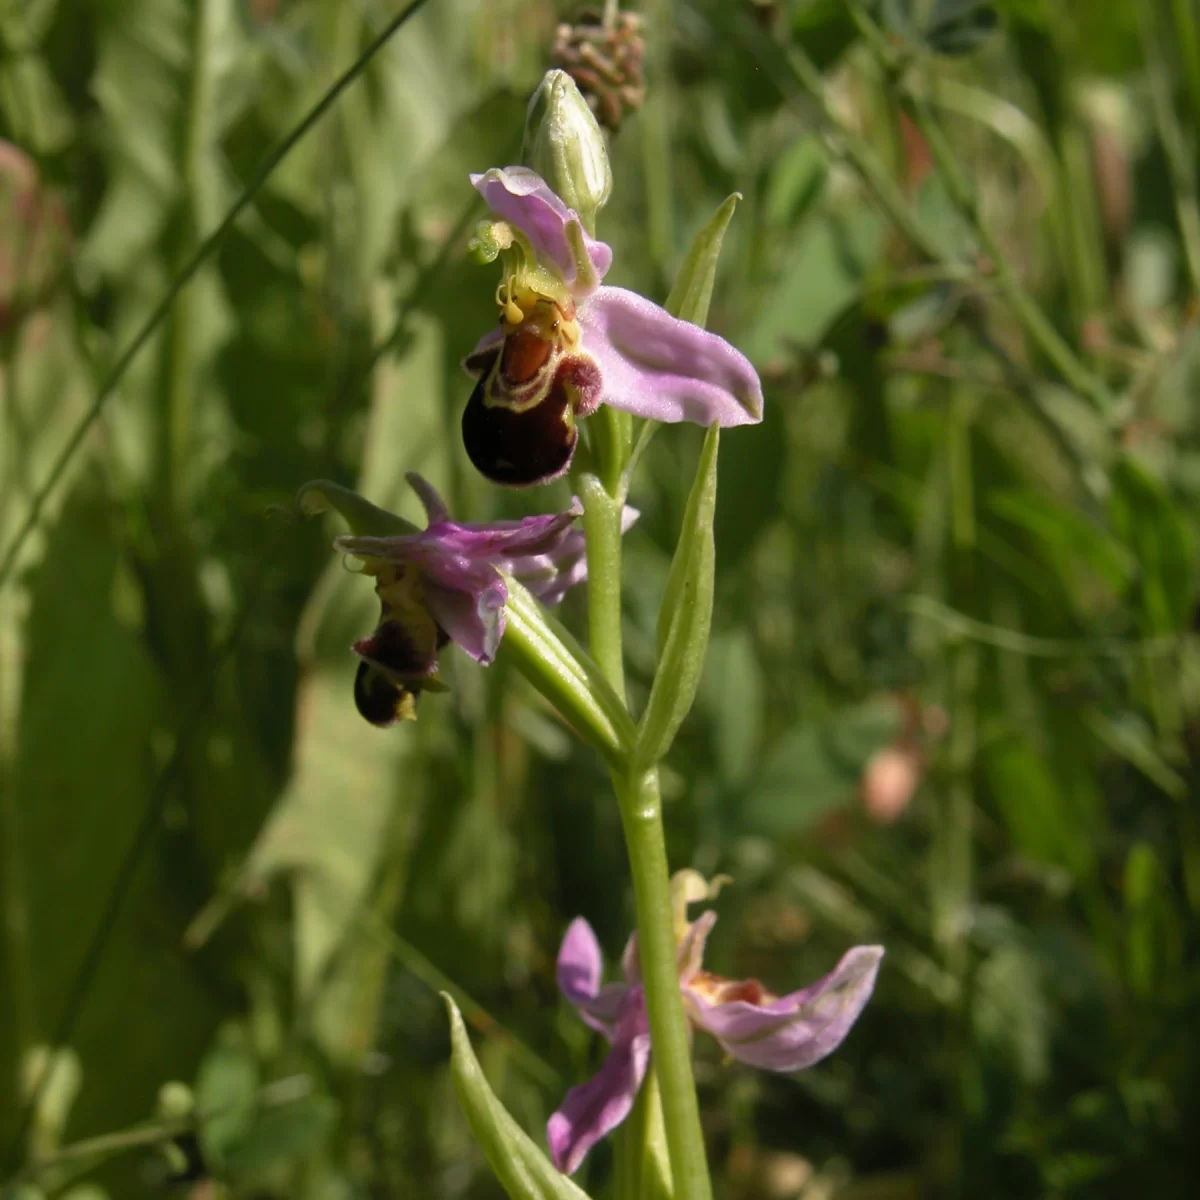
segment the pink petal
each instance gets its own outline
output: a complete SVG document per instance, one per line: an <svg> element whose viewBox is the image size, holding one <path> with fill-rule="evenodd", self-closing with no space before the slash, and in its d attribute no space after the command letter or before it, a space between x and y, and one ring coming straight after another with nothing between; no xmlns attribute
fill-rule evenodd
<svg viewBox="0 0 1200 1200"><path fill-rule="evenodd" d="M561 1106L548 1122L547 1135L552 1160L558 1169L568 1174L575 1172L592 1146L618 1126L629 1115L646 1072L650 1054L650 1039L643 995L639 987L627 992L617 1023L613 1044L599 1072L588 1082L569 1090Z"/></svg>
<svg viewBox="0 0 1200 1200"><path fill-rule="evenodd" d="M789 1072L805 1069L831 1053L843 1041L871 995L884 950L880 946L856 947L844 955L832 972L809 987L763 1006L741 1001L713 1005L692 988L684 992L694 1022L717 1039L726 1051L745 1063L766 1070Z"/></svg>
<svg viewBox="0 0 1200 1200"><path fill-rule="evenodd" d="M334 543L345 553L402 564L413 563L441 573L447 586L456 586L455 576L464 575L464 586L472 586L473 573L483 564L512 573L510 564L524 557L551 554L559 550L580 512L575 506L564 512L482 524L463 524L447 520L434 524L418 534L386 537L342 535ZM440 497L430 489L432 499L440 503Z"/></svg>
<svg viewBox="0 0 1200 1200"><path fill-rule="evenodd" d="M507 599L507 589L501 577L492 571L492 579L487 586L473 591L455 589L427 578L423 584L429 609L439 627L468 654L482 665L487 666L494 660L505 626L504 606Z"/></svg>
<svg viewBox="0 0 1200 1200"><path fill-rule="evenodd" d="M615 1025L619 1015L621 1003L629 989L623 984L601 985L603 962L601 950L590 924L580 916L569 925L560 948L556 968L556 978L562 995L580 1011L580 1015L588 1025L612 1041L615 1036Z"/></svg>
<svg viewBox="0 0 1200 1200"><path fill-rule="evenodd" d="M623 289L603 286L577 309L583 334L582 347L598 361L603 377L603 402L636 415L664 422L690 421L707 426L715 422L726 428L761 421L763 400L760 379L750 361L721 337L670 315L666 310L641 296Z"/></svg>
<svg viewBox="0 0 1200 1200"><path fill-rule="evenodd" d="M494 168L483 174L472 174L471 181L494 213L514 226L528 237L539 260L555 267L569 286L575 283L577 274L576 264L566 232L568 224L579 219L536 173L525 167L514 166L505 168ZM584 245L598 276L603 277L611 265L612 253L607 244L595 240L583 233Z"/></svg>

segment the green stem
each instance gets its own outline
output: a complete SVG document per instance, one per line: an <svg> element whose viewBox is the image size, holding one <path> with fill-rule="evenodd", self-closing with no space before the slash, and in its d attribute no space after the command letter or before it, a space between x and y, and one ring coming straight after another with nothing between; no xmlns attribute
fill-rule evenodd
<svg viewBox="0 0 1200 1200"><path fill-rule="evenodd" d="M91 1169L107 1160L132 1150L163 1144L196 1129L195 1117L186 1117L131 1129L100 1135L67 1145L31 1163L8 1181L15 1184L23 1180L37 1180L52 1171L57 1172L70 1165L86 1164Z"/></svg>
<svg viewBox="0 0 1200 1200"><path fill-rule="evenodd" d="M634 889L639 956L651 1036L653 1070L660 1088L665 1133L676 1200L711 1200L711 1187L691 1063L691 1050L678 981L677 953L657 767L631 777L624 768L614 764L613 783L619 804ZM575 480L583 504L588 563L589 638L592 656L614 691L624 696L624 675L621 620L621 498L610 494L598 476L584 471Z"/></svg>
<svg viewBox="0 0 1200 1200"><path fill-rule="evenodd" d="M677 1200L710 1200L712 1192L691 1064L690 1040L679 989L677 955L657 767L632 778L614 775L634 887L637 922L639 959L648 1012L654 1069L661 1092L664 1127Z"/></svg>
<svg viewBox="0 0 1200 1200"><path fill-rule="evenodd" d="M621 621L621 514L623 506L619 498L611 495L600 478L592 473L581 473L575 481L584 507L584 524L588 569L588 601L589 645L592 657L616 693L623 698L625 693Z"/></svg>

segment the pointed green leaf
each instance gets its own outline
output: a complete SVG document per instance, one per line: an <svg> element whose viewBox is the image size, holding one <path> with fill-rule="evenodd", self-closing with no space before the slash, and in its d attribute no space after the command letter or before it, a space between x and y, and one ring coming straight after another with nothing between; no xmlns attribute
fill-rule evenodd
<svg viewBox="0 0 1200 1200"><path fill-rule="evenodd" d="M634 760L640 770L647 768L663 758L693 703L703 667L711 623L715 554L713 527L716 499L719 428L714 424L707 433L685 513L683 526L667 580L658 621L659 660L649 700L640 722Z"/></svg>
<svg viewBox="0 0 1200 1200"><path fill-rule="evenodd" d="M664 306L672 315L701 326L706 324L718 259L724 236L741 194L733 193L724 201L710 220L697 234L677 276L675 283Z"/></svg>
<svg viewBox="0 0 1200 1200"><path fill-rule="evenodd" d="M492 1091L475 1056L459 1010L448 994L442 992L451 1024L452 1051L451 1068L455 1090L473 1133L501 1185L512 1200L587 1200L586 1194L565 1176L556 1171L540 1148L523 1132Z"/></svg>
<svg viewBox="0 0 1200 1200"><path fill-rule="evenodd" d="M582 736L611 761L620 762L632 740L633 728L622 703L594 663L571 635L518 581L505 577L508 593L505 634L501 644L501 653L510 658L528 680Z"/></svg>
<svg viewBox="0 0 1200 1200"><path fill-rule="evenodd" d="M659 1089L655 1072L651 1069L638 1093L633 1110L614 1134L614 1200L672 1200L674 1192Z"/></svg>

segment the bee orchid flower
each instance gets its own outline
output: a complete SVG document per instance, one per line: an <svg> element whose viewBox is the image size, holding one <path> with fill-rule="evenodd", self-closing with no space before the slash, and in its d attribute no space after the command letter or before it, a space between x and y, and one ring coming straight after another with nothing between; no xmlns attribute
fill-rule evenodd
<svg viewBox="0 0 1200 1200"><path fill-rule="evenodd" d="M451 640L485 667L493 661L505 629L506 576L519 581L546 604L557 604L571 587L587 578L584 535L574 524L581 511L577 501L563 512L481 524L455 522L435 489L418 474L405 476L425 507L429 524L423 531L332 484L317 481L304 487L297 503L307 513L335 507L357 528L365 525L400 530L387 536L345 535L335 538L334 548L361 561L361 572L374 578L382 612L374 632L352 646L360 661L353 690L358 711L371 723L384 727L416 716L416 700L422 690L444 690L436 680L439 653ZM637 512L626 508L623 525L628 529Z"/></svg>
<svg viewBox="0 0 1200 1200"><path fill-rule="evenodd" d="M610 247L586 234L577 215L532 169L508 166L470 177L495 216L478 226L471 248L479 261L501 261L503 273L496 295L500 322L479 341L463 365L478 380L461 421L465 447L474 465L490 480L515 487L552 481L569 467L578 441L578 422L602 403L652 420L733 426L761 421L763 400L759 377L749 360L721 337L669 314L665 309L630 290L600 285L613 260Z"/></svg>
<svg viewBox="0 0 1200 1200"><path fill-rule="evenodd" d="M727 980L707 972L702 965L704 947L717 915L709 910L692 923L686 918L688 904L715 896L715 890L694 871L682 871L672 881L680 990L690 1026L712 1035L730 1056L759 1069L785 1073L807 1069L841 1045L872 993L883 950L877 946L859 946L848 951L829 974L808 987L781 997L769 993L757 980ZM651 1044L635 938L631 937L622 958L624 982L602 984L603 959L596 937L587 921L578 917L568 928L558 955L557 977L560 990L585 1022L610 1041L610 1050L598 1073L588 1082L569 1090L559 1110L551 1117L546 1128L551 1156L559 1171L574 1173L592 1146L619 1125L630 1113L650 1062Z"/></svg>

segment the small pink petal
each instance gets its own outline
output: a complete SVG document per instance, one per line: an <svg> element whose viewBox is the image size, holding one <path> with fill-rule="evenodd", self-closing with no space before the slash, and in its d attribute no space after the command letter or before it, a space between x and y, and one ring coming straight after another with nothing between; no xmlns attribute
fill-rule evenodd
<svg viewBox="0 0 1200 1200"><path fill-rule="evenodd" d="M589 923L580 916L571 923L561 945L556 966L556 978L562 995L580 1011L580 1015L588 1025L612 1041L622 1002L629 989L623 984L601 985L603 961L599 944Z"/></svg>
<svg viewBox="0 0 1200 1200"><path fill-rule="evenodd" d="M547 1126L547 1135L552 1161L559 1170L568 1174L576 1172L591 1147L623 1122L631 1110L646 1073L650 1055L650 1039L643 995L639 987L629 990L623 1003L611 1049L599 1071L588 1083L569 1089L559 1110L552 1115Z"/></svg>
<svg viewBox="0 0 1200 1200"><path fill-rule="evenodd" d="M491 580L486 587L476 591L458 590L426 578L424 591L430 612L440 628L471 657L484 666L490 665L496 655L505 627L505 603L507 599L507 589L501 577L493 571Z"/></svg>
<svg viewBox="0 0 1200 1200"><path fill-rule="evenodd" d="M472 174L471 182L494 213L521 231L529 240L539 260L553 266L569 286L576 283L577 269L567 232L568 223L579 220L577 214L566 205L534 171L524 167L492 168L484 174ZM591 238L581 229L584 245L597 275L602 278L611 265L612 253L607 244Z"/></svg>

